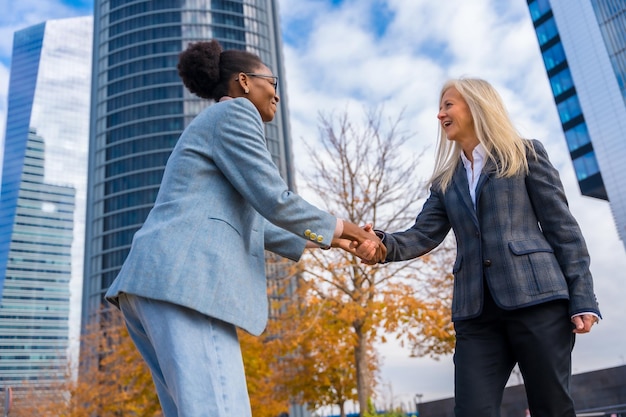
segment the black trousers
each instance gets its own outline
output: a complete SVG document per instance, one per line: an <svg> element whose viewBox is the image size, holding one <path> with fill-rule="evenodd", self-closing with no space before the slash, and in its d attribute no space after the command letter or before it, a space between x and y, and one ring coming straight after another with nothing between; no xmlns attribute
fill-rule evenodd
<svg viewBox="0 0 626 417"><path fill-rule="evenodd" d="M503 392L512 370L517 362L524 380L531 417L575 417L574 405L569 392L571 376L571 354L575 339L566 300L558 300L516 310L503 310L496 305L488 290L486 290L483 312L478 318L455 322L456 344L454 357L455 369L455 417L499 417Z"/></svg>

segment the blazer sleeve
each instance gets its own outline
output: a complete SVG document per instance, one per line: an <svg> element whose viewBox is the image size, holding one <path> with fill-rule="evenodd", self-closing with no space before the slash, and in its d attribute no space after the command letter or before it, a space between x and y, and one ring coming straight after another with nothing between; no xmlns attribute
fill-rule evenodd
<svg viewBox="0 0 626 417"><path fill-rule="evenodd" d="M540 141L533 140L536 157L530 151L528 157L529 171L526 181L526 188L543 234L551 246L567 282L570 298L570 315L586 312L593 312L600 315L596 298L594 293L592 276L589 268L590 264L590 259L584 238L578 224L569 209L563 186L558 172L550 162L546 151Z"/></svg>
<svg viewBox="0 0 626 417"><path fill-rule="evenodd" d="M306 240L301 238L294 234L286 230L274 225L268 221L265 221L264 238L265 249L286 258L297 262L300 258L306 245Z"/></svg>
<svg viewBox="0 0 626 417"><path fill-rule="evenodd" d="M336 217L312 205L296 194L289 190L272 159L266 144L263 125L259 113L251 102L243 97L228 102L229 112L210 127L213 129L212 136L216 139L213 157L216 165L234 187L252 206L261 215L275 225L301 237L310 239L323 246L330 246L336 225Z"/></svg>
<svg viewBox="0 0 626 417"><path fill-rule="evenodd" d="M431 187L431 192L421 211L418 215L414 224L411 228L405 231L393 233L378 232L384 243L387 249L386 262L408 260L424 255L439 245L447 235L451 227L444 204L443 197L434 187Z"/></svg>

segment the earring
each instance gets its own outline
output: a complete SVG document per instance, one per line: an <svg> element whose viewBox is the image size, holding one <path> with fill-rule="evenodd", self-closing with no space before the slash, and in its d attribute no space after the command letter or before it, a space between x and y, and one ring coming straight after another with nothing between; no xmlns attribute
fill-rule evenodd
<svg viewBox="0 0 626 417"><path fill-rule="evenodd" d="M245 94L248 94L249 93L249 89L247 88L245 88L244 91Z"/></svg>

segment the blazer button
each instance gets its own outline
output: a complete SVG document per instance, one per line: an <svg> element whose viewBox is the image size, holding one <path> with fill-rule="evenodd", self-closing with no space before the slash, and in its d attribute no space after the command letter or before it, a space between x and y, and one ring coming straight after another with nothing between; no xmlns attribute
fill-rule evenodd
<svg viewBox="0 0 626 417"><path fill-rule="evenodd" d="M484 259L483 265L486 267L490 267L492 263L491 260L487 259L485 261Z"/></svg>
<svg viewBox="0 0 626 417"><path fill-rule="evenodd" d="M304 235L307 237L309 237L311 233L311 230L310 229L306 229L304 232Z"/></svg>

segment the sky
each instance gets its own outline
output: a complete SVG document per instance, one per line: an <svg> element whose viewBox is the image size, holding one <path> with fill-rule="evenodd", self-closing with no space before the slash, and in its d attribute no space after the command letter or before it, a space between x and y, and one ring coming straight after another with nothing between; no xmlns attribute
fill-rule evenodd
<svg viewBox="0 0 626 417"><path fill-rule="evenodd" d="M516 126L523 136L541 140L561 175L572 212L579 222L590 251L596 292L604 318L589 335L578 336L573 355L573 372L578 373L626 364L626 334L623 330L626 305L623 301L626 252L617 234L608 203L580 195L527 7L526 1L471 0L450 0L439 2L422 0L279 0L284 48L287 92L296 166L306 170L307 158L303 144L318 139L318 113L346 112L357 120L370 107L382 108L385 116L392 119L403 113L403 127L413 135L406 145L406 152L417 153L425 151L416 184L430 175L435 151L439 89L446 79L463 76L483 77L498 89ZM429 358L410 358L407 350L388 342L379 349L383 363L378 396L396 404L412 404L415 394L422 394L421 402L451 397L453 392L453 368L451 355L434 360ZM45 20L92 14L92 1L30 0L0 0L0 106L0 138L4 137L7 93L13 32Z"/></svg>

